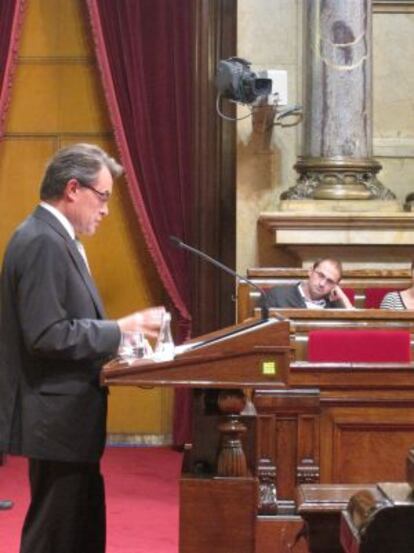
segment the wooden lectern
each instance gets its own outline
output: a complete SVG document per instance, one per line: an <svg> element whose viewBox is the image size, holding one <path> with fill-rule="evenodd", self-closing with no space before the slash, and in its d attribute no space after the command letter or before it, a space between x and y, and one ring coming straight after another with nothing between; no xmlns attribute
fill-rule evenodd
<svg viewBox="0 0 414 553"><path fill-rule="evenodd" d="M242 407L233 397L229 401L223 397L221 414L217 417L221 440L216 462L208 474L197 466L196 459L191 451L185 457L180 486L180 553L210 553L213 546L215 553L253 553L255 549L255 525L261 488L253 455L245 457L244 448L256 449L246 437L246 427L253 426L240 415ZM173 361L158 363L146 360L139 360L129 363L119 360L113 360L105 366L102 375L102 385L148 386L146 385L222 389L225 397L229 395L225 390L236 388L287 389L292 348L289 344L289 323L274 319L255 320L230 327L198 338L187 343ZM204 442L209 439L208 434L194 435L193 449L197 449L197 441Z"/></svg>
<svg viewBox="0 0 414 553"><path fill-rule="evenodd" d="M215 388L248 387L287 387L291 348L289 344L289 323L272 318L265 320L254 320L229 327L197 338L186 343L182 353L178 354L173 361L157 363L150 360L140 359L130 363L117 359L110 362L104 367L101 380L104 385L128 385L139 386L144 385L200 387Z"/></svg>

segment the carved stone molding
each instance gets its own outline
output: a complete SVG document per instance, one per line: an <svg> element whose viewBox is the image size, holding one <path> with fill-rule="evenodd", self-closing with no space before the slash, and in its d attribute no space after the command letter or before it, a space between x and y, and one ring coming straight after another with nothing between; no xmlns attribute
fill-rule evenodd
<svg viewBox="0 0 414 553"><path fill-rule="evenodd" d="M395 195L389 190L383 186L376 176L382 167L380 163L374 159L363 159L359 160L343 158L299 158L294 167L299 174L297 184L281 194L281 200L293 199L348 200L370 200L374 199L387 200L395 199Z"/></svg>
<svg viewBox="0 0 414 553"><path fill-rule="evenodd" d="M311 200L306 203L315 203L313 212L283 211L260 214L259 223L272 234L268 238L278 250L294 254L303 263L309 263L318 257L325 256L340 257L343 262L366 266L367 260L379 263L404 263L411 257L414 244L414 213L406 212L383 213L377 204L389 204L382 201L369 201L360 203L367 204L372 203L378 207L376 211L368 212L347 212L335 211L335 205L328 212L318 206L324 202L334 204L325 200ZM306 201L294 200L299 204Z"/></svg>
<svg viewBox="0 0 414 553"><path fill-rule="evenodd" d="M302 231L308 233L312 230L364 230L368 231L373 230L397 230L401 231L405 230L410 232L414 232L414 219L413 215L408 213L390 214L386 215L380 214L348 214L344 213L302 214L299 216L296 214L278 212L274 213L262 213L258 221L271 231L286 230Z"/></svg>
<svg viewBox="0 0 414 553"><path fill-rule="evenodd" d="M373 0L373 13L387 13L391 14L406 13L414 13L414 0Z"/></svg>

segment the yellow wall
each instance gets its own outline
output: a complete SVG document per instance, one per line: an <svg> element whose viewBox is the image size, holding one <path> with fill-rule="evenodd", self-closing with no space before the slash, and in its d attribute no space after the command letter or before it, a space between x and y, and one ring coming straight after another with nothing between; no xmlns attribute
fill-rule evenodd
<svg viewBox="0 0 414 553"><path fill-rule="evenodd" d="M1 257L9 237L16 225L31 211L38 200L39 183L47 160L59 147L78 142L90 142L98 144L117 156L92 47L85 4L82 0L29 0L22 33L20 53L11 102L6 122L6 137L0 145L0 251ZM121 180L115 188L110 207L110 217L105 220L95 237L85 241L91 268L110 317L116 317L152 304L162 303L162 287L134 218L125 183ZM170 430L171 392L164 390L142 390L127 388L111 389L109 420L109 431L115 433L131 433L149 436L167 435Z"/></svg>

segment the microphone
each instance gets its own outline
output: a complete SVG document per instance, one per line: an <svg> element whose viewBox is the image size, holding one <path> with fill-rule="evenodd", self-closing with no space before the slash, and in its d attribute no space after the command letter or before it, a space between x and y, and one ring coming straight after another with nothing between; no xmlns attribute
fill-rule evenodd
<svg viewBox="0 0 414 553"><path fill-rule="evenodd" d="M169 236L170 239L176 247L186 250L198 256L224 271L246 283L257 290L260 294L262 299L261 314L261 319L264 321L269 318L269 308L267 296L264 291L251 280L239 274L225 265L201 251L185 243L175 236ZM281 320L285 318L278 314L277 318Z"/></svg>

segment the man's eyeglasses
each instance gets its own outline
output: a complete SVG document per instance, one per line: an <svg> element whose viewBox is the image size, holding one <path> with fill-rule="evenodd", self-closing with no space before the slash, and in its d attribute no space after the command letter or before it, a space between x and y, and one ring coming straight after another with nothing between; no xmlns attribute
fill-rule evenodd
<svg viewBox="0 0 414 553"><path fill-rule="evenodd" d="M91 185L89 184L83 183L78 181L78 182L81 187L87 188L95 193L99 198L102 202L107 203L111 197L111 193L109 191L105 191L103 192L98 190Z"/></svg>
<svg viewBox="0 0 414 553"><path fill-rule="evenodd" d="M317 275L320 280L325 280L328 285L331 286L336 286L338 283L335 281L327 277L326 276L324 273L316 269L314 269L313 272Z"/></svg>

